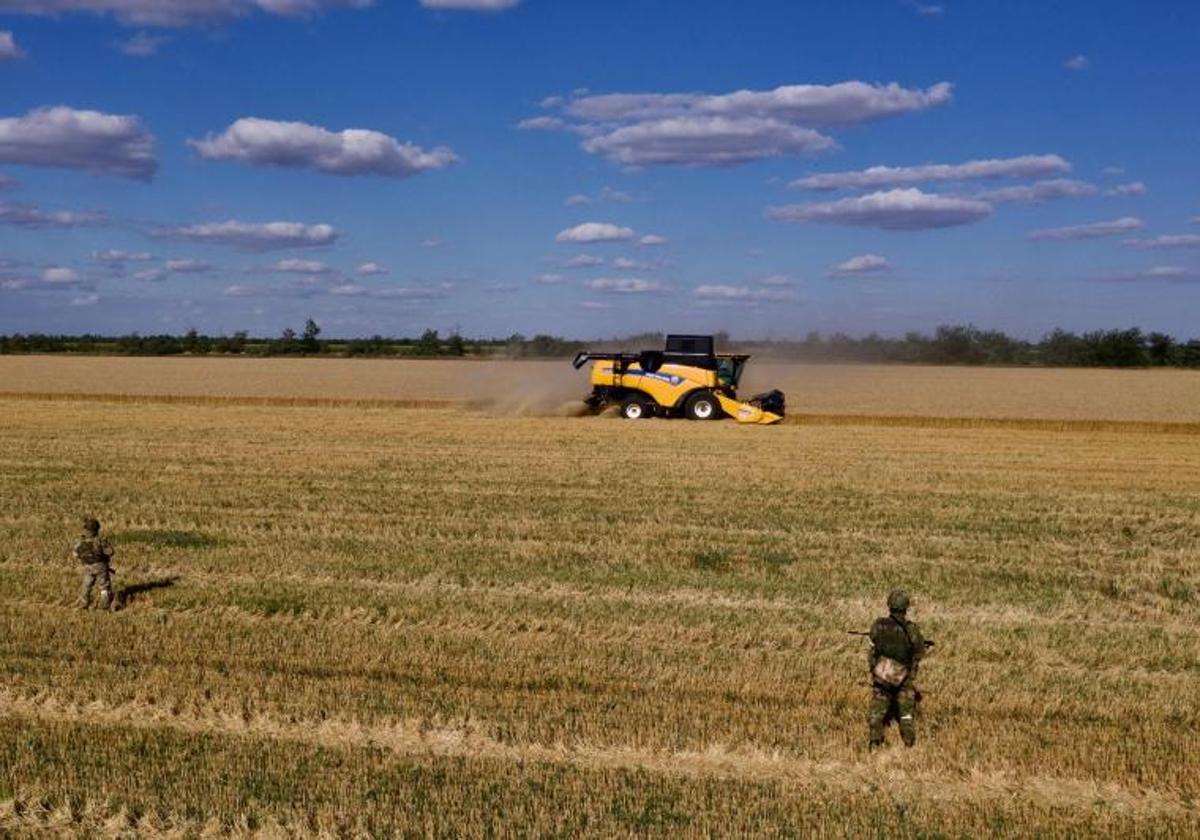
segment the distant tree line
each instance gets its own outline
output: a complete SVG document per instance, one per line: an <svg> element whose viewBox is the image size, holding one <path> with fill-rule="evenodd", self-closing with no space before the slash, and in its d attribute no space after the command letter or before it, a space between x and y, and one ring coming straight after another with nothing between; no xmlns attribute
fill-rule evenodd
<svg viewBox="0 0 1200 840"><path fill-rule="evenodd" d="M932 335L913 331L901 337L886 337L873 333L860 337L812 332L802 339L738 341L721 332L717 336L718 350L752 353L760 357L807 361L957 365L1076 367L1200 367L1200 338L1182 341L1161 332L1145 333L1136 328L1078 333L1057 329L1034 341L1010 337L1003 332L958 325L939 326ZM544 334L527 337L518 333L505 338L464 338L457 331L445 336L430 328L419 336L322 339L319 325L309 318L300 333L288 327L276 338L251 337L245 330L229 336L207 336L192 329L181 335L127 335L123 336L20 334L0 336L0 354L61 353L142 356L196 355L262 356L564 358L586 348L636 350L662 347L663 334L648 333L608 341L582 342Z"/></svg>

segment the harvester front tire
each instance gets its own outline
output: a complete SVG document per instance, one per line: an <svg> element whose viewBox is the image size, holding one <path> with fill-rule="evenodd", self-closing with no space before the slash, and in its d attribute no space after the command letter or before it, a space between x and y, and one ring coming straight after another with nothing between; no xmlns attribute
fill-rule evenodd
<svg viewBox="0 0 1200 840"><path fill-rule="evenodd" d="M712 393L702 391L690 396L684 404L684 413L687 418L693 420L707 420L716 419L721 416L720 404Z"/></svg>
<svg viewBox="0 0 1200 840"><path fill-rule="evenodd" d="M621 404L620 413L623 418L629 420L639 420L648 418L652 415L650 407L644 400L637 398L628 398Z"/></svg>

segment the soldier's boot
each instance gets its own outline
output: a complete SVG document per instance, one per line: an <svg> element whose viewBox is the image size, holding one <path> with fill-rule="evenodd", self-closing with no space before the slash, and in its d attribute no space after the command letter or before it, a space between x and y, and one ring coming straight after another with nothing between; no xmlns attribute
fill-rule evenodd
<svg viewBox="0 0 1200 840"><path fill-rule="evenodd" d="M99 607L102 610L115 610L115 600L111 589L102 589L100 598Z"/></svg>

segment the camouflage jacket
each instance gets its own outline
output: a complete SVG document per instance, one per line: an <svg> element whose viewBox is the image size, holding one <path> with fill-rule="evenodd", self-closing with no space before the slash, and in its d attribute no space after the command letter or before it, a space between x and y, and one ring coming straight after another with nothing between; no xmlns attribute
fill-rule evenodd
<svg viewBox="0 0 1200 840"><path fill-rule="evenodd" d="M110 543L101 537L94 537L86 536L78 541L73 550L73 555L81 564L88 565L110 561L115 552Z"/></svg>
<svg viewBox="0 0 1200 840"><path fill-rule="evenodd" d="M890 615L876 619L870 630L871 649L869 655L869 667L873 670L880 657L887 657L909 667L909 681L915 679L919 662L925 652L924 639L916 623Z"/></svg>

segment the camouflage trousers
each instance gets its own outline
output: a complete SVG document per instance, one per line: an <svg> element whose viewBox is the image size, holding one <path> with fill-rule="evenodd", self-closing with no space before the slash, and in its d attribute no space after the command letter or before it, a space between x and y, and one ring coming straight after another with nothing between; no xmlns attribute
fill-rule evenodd
<svg viewBox="0 0 1200 840"><path fill-rule="evenodd" d="M916 743L916 727L917 691L914 685L907 683L895 689L877 684L873 685L868 717L870 744L874 746L884 743L884 729L893 720L897 721L903 741L909 748Z"/></svg>
<svg viewBox="0 0 1200 840"><path fill-rule="evenodd" d="M83 609L90 607L92 590L98 583L100 591L100 609L109 609L115 605L110 568L108 562L100 562L86 565L83 572L79 606Z"/></svg>

